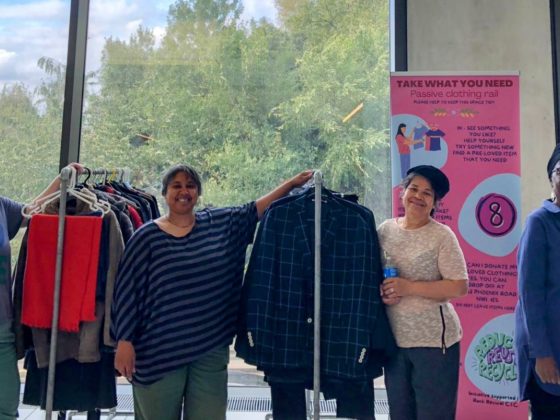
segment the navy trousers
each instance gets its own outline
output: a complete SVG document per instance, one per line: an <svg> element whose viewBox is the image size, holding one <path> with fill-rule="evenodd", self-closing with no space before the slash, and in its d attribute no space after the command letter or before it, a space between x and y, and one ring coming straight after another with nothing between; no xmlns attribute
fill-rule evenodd
<svg viewBox="0 0 560 420"><path fill-rule="evenodd" d="M532 374L528 384L528 393L531 411L531 420L556 420L560 419L560 396L551 394L543 390L536 381L534 375Z"/></svg>
<svg viewBox="0 0 560 420"><path fill-rule="evenodd" d="M323 391L326 398L336 397L337 407L337 417L357 419L360 420L375 420L374 393L373 382L372 381L362 384L352 384L348 382L339 385L328 384ZM271 391L273 414L274 420L307 420L305 393L306 384L302 382L303 383L270 383Z"/></svg>

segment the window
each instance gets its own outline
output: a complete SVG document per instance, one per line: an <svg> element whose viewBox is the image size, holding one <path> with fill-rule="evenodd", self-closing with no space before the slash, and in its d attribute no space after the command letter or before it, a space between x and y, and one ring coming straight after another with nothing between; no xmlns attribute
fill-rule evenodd
<svg viewBox="0 0 560 420"><path fill-rule="evenodd" d="M0 3L0 177L0 194L20 202L28 202L40 193L58 173L60 145L61 140L66 61L70 7L70 2L54 1L17 1L7 0ZM23 231L12 242L12 267L17 257ZM21 373L23 368L23 359L19 365Z"/></svg>
<svg viewBox="0 0 560 420"><path fill-rule="evenodd" d="M140 8L138 2L119 3L91 0L87 70L90 75L84 121L81 161L96 167L131 167L135 184L158 190L162 172L173 163L188 162L201 172L205 186L204 205L236 204L256 198L282 180L303 169L318 168L323 169L327 185L333 189L356 193L381 216L390 213L380 202L387 202L388 140L388 4L384 1L296 1L258 2L224 1L202 2L180 1Z"/></svg>
<svg viewBox="0 0 560 420"><path fill-rule="evenodd" d="M27 202L41 192L58 172L65 79L70 3L61 1L8 1L1 2L0 9L0 148L1 152L0 179L0 194L21 202Z"/></svg>
<svg viewBox="0 0 560 420"><path fill-rule="evenodd" d="M133 183L159 196L162 172L175 163L189 163L201 173L205 189L202 206L238 205L256 198L303 169L321 168L328 189L358 194L361 202L374 210L378 221L390 216L389 105L389 2L383 0L220 0L204 1L90 0L85 95L80 161L92 168L130 168ZM58 171L70 2L55 0L9 1L0 5L0 139L1 145L0 193L23 202L35 196ZM260 375L237 359L230 364L230 382L238 384L263 384Z"/></svg>

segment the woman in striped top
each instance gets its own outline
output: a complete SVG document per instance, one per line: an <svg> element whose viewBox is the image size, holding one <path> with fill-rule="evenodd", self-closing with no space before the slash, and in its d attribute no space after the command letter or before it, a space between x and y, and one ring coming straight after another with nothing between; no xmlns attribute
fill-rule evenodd
<svg viewBox="0 0 560 420"><path fill-rule="evenodd" d="M217 208L194 211L202 189L200 178L194 169L186 165L178 165L168 171L162 180L162 192L169 209L167 214L141 227L128 243L121 261L115 288L112 319L115 338L118 342L115 363L116 369L133 383L135 418L140 419L180 419L182 405L185 419L224 419L227 405L227 364L229 360L229 346L233 340L247 245L251 244L257 222L271 202L285 195L293 188L303 185L312 175L312 171L304 171L254 202L236 207Z"/></svg>

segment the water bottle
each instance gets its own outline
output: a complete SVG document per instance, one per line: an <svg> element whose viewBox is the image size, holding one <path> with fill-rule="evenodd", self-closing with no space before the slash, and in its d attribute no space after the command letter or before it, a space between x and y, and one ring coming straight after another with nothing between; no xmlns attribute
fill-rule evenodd
<svg viewBox="0 0 560 420"><path fill-rule="evenodd" d="M398 277L398 271L397 267L393 264L390 256L389 256L385 251L384 256L385 263L383 271L384 275L384 278Z"/></svg>

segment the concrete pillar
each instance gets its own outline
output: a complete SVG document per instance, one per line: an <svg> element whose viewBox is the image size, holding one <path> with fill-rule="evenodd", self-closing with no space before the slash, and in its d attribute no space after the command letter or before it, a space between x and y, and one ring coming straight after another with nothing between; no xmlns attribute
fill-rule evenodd
<svg viewBox="0 0 560 420"><path fill-rule="evenodd" d="M549 2L544 0L408 0L408 71L519 71L521 91L521 138L522 216L524 220L529 211L539 206L543 199L550 195L550 187L546 173L546 164L555 142L552 61Z"/></svg>

